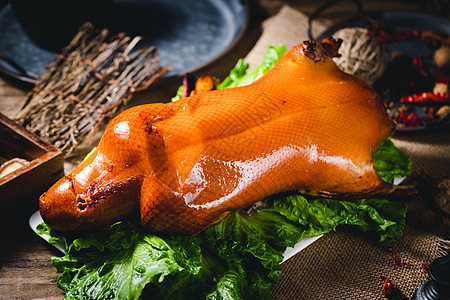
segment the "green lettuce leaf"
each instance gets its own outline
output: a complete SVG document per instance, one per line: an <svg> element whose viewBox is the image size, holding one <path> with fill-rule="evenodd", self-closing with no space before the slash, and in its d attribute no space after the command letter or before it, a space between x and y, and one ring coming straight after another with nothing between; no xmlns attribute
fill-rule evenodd
<svg viewBox="0 0 450 300"><path fill-rule="evenodd" d="M390 138L386 139L372 155L375 170L376 170L378 175L386 182L393 183L396 177L405 177L410 175L412 166L410 158L399 149L394 144Z"/></svg>
<svg viewBox="0 0 450 300"><path fill-rule="evenodd" d="M164 238L146 233L137 226L128 222L121 222L112 225L110 229L96 231L90 234L85 233L68 243L67 250L68 254L63 257L52 257L52 264L62 275L58 278L57 285L66 292L65 299L138 299L146 285L150 283L161 283L167 275L182 274L186 276L199 273L201 261L200 248L192 242L188 243L172 238Z"/></svg>
<svg viewBox="0 0 450 300"><path fill-rule="evenodd" d="M68 253L62 257L52 257L52 264L60 275L57 285L66 292L65 299L266 299L271 299L271 289L280 278L283 253L287 247L292 247L304 238L325 234L343 225L356 227L364 231L378 232L381 243L393 243L401 236L405 225L406 205L384 199L364 199L356 201L340 201L331 199L315 198L297 194L282 194L268 198L262 207L232 212L221 222L210 227L194 237L158 235L144 231L140 226L129 222L119 222L106 229L91 232L61 233L53 230L43 223L38 226L39 234L49 234L51 243L64 244ZM384 180L391 182L397 177L410 175L411 160L388 139L373 154L375 169ZM286 51L285 46L269 47L265 60L251 71L244 59L239 61L218 89L249 84L266 73Z"/></svg>
<svg viewBox="0 0 450 300"><path fill-rule="evenodd" d="M275 63L287 52L287 48L283 45L278 45L277 47L273 46L269 46L264 58L262 62L258 65L249 71L249 64L243 59L239 59L236 65L230 72L229 76L224 79L222 83L217 86L217 89L222 89L234 87L243 86L250 84L258 79L274 66Z"/></svg>
<svg viewBox="0 0 450 300"><path fill-rule="evenodd" d="M290 195L290 196L278 198L274 201L273 209L292 221L297 222L304 228L304 237L308 237L320 235L336 229L340 225L350 225L355 226L364 231L371 231L378 232L380 236L380 242L385 243L393 243L401 236L405 225L406 209L406 205L398 202L394 202L384 199L365 199L354 201L343 201L321 198L314 198L309 200L305 197L301 195Z"/></svg>

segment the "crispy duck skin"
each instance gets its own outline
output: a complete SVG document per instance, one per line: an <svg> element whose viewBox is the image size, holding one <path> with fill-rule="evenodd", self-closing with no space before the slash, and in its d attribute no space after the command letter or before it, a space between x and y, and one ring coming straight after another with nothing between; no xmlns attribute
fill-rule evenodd
<svg viewBox="0 0 450 300"><path fill-rule="evenodd" d="M311 194L345 199L393 194L397 187L382 181L375 172L371 155L381 142L394 132L394 124L388 116L381 100L371 87L362 80L339 70L331 58L337 54L340 41L328 40L321 42L307 41L293 48L264 76L249 86L208 92L170 103L142 105L126 110L111 121L94 153L74 171L60 180L40 197L40 212L44 220L50 227L61 230L89 229L108 225L127 218L140 218L141 225L152 231L180 234L195 234L223 218L229 211L243 209L272 194L292 190Z"/></svg>

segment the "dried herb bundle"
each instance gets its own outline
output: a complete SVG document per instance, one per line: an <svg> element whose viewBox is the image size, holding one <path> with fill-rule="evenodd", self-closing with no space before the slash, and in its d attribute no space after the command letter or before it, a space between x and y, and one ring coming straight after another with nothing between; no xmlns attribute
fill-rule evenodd
<svg viewBox="0 0 450 300"><path fill-rule="evenodd" d="M74 38L53 61L48 67L46 72L39 79L35 87L26 97L24 105L15 118L16 122L54 145L66 153L70 153L77 144L94 134L104 122L115 115L129 100L134 92L146 88L168 71L169 67L161 66L157 58L158 52L154 47L147 47L131 52L139 41L139 37L131 38L122 33L110 37L107 29L97 32L90 23L84 23Z"/></svg>

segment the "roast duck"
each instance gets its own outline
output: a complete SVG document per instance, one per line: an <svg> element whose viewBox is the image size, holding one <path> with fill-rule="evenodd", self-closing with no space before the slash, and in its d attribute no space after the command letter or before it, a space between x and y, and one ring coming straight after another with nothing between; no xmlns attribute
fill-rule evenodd
<svg viewBox="0 0 450 300"><path fill-rule="evenodd" d="M394 194L399 188L381 180L374 170L371 154L381 142L393 133L394 125L386 112L382 101L369 85L357 77L342 72L331 59L338 53L340 41L327 39L322 42L306 41L287 52L269 72L251 85L202 93L175 102L143 105L126 110L112 120L93 154L71 173L60 180L40 197L40 212L44 220L50 227L60 230L75 230L102 227L124 219L139 218L142 226L151 231L181 234L194 234L219 221L230 211L246 208L269 195L289 190L342 199Z"/></svg>

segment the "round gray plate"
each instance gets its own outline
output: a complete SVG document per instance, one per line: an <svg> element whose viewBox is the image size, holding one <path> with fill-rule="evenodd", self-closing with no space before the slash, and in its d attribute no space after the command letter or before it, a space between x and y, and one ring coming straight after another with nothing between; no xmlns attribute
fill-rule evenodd
<svg viewBox="0 0 450 300"><path fill-rule="evenodd" d="M111 12L111 33L124 32L131 36L141 35L144 39L139 43L138 47L154 45L160 52L160 59L162 64L171 66L172 70L165 77L179 76L198 69L211 63L224 54L239 40L246 28L248 19L248 10L244 0L196 0L192 1L180 0L114 0ZM9 4L0 13L0 52L9 57L29 72L40 74L44 68L58 53L43 49L36 45L25 35ZM6 64L0 62L4 68L11 68Z"/></svg>

